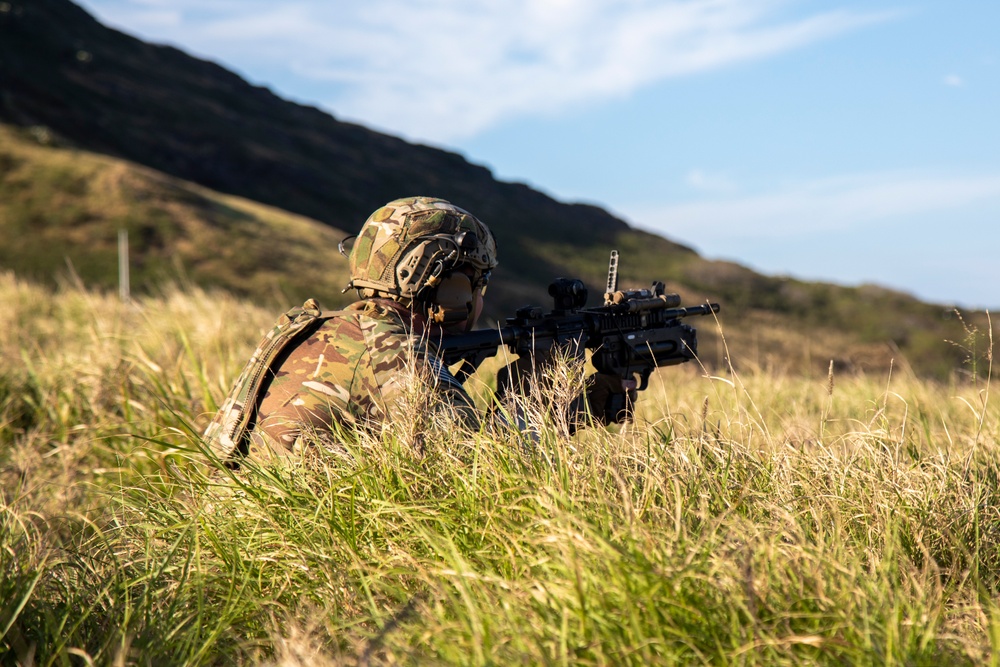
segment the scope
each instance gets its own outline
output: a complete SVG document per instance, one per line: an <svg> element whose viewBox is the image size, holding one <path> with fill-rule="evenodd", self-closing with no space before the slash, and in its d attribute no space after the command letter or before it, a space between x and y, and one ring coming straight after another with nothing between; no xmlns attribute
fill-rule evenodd
<svg viewBox="0 0 1000 667"><path fill-rule="evenodd" d="M587 299L587 289L584 283L578 279L557 278L549 285L548 292L553 297L554 305L554 310L559 311L575 310L585 306Z"/></svg>

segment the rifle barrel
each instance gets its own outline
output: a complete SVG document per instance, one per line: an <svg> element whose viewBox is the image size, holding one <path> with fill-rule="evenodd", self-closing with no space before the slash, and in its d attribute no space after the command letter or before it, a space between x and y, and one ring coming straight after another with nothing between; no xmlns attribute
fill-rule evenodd
<svg viewBox="0 0 1000 667"><path fill-rule="evenodd" d="M708 303L697 306L678 308L667 312L668 316L673 317L702 316L720 312L720 304L716 303Z"/></svg>

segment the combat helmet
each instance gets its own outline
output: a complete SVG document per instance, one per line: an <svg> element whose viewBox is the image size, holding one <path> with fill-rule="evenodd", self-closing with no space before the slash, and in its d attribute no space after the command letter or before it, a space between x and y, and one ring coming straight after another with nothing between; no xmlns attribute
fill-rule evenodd
<svg viewBox="0 0 1000 667"><path fill-rule="evenodd" d="M355 288L361 297L384 296L419 309L427 308L432 320L443 324L468 318L475 289L484 289L490 273L497 263L495 238L487 226L470 213L442 199L427 197L410 197L393 201L375 211L367 220L358 234L348 257L350 277L347 289ZM459 279L460 289L449 283L456 268L469 269L468 280Z"/></svg>

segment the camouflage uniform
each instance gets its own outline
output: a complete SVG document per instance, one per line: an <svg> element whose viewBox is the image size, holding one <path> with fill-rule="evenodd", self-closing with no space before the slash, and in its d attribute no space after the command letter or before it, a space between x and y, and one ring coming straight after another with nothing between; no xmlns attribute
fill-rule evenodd
<svg viewBox="0 0 1000 667"><path fill-rule="evenodd" d="M274 454L299 453L303 444L325 442L336 425L372 428L384 423L401 421L414 406L406 401L406 382L423 383L430 389L429 401L452 408L467 425L476 429L478 422L474 406L462 385L428 350L433 348L421 334L421 320L393 301L378 299L361 301L329 316L317 331L296 347L281 364L261 401L256 426L250 437L250 454L263 459Z"/></svg>
<svg viewBox="0 0 1000 667"><path fill-rule="evenodd" d="M434 356L432 330L436 335L473 326L490 273L496 265L496 243L490 230L471 214L441 199L413 197L393 201L379 209L365 222L349 256L350 284L363 299L340 312L322 313L313 299L283 315L265 336L205 434L205 441L221 460L230 461L240 454L268 455L297 453L305 442L329 442L340 426L372 427L406 418L412 420L415 412L448 408L471 427L479 426L474 408L462 385ZM411 400L416 393L426 398L418 406ZM408 391L416 385L426 385L429 391Z"/></svg>

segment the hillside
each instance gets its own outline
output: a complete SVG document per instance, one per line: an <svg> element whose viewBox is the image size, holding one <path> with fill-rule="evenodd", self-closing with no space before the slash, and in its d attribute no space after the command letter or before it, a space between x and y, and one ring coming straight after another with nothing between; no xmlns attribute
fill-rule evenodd
<svg viewBox="0 0 1000 667"><path fill-rule="evenodd" d="M39 145L26 133L0 124L0 229L6 240L0 247L0 266L16 269L19 275L44 283L71 270L88 285L109 287L118 284L117 230L128 229L133 282L140 293L144 287L180 280L219 287L245 296L254 295L266 303L296 301L312 294L333 305L347 281L346 263L337 254L336 245L347 233L306 218L231 195L225 195L123 160L83 151Z"/></svg>
<svg viewBox="0 0 1000 667"><path fill-rule="evenodd" d="M524 185L496 181L488 170L454 153L418 145L340 121L319 109L288 102L220 67L167 47L151 45L103 26L69 0L13 0L0 13L0 199L0 229L8 239L0 251L0 266L44 281L65 270L67 258L86 284L111 287L115 280L115 240L118 227L130 229L137 288L180 276L275 304L313 294L331 306L341 301L345 266L335 249L337 239L354 230L379 205L400 195L429 194L450 199L486 220L497 234L501 255L487 314L498 319L519 305L544 302L547 281L558 275L580 276L598 292L603 286L608 250L622 251L624 284L644 286L660 278L692 304L708 298L723 301L730 355L735 363L752 364L765 350L794 369L823 373L832 358L841 369L884 371L907 360L916 371L944 378L962 363L965 353L945 340L962 341L966 331L949 309L876 287L849 288L764 276L736 264L707 261L686 246L635 229L598 207L559 202ZM703 348L711 363L722 363L726 350L704 328Z"/></svg>
<svg viewBox="0 0 1000 667"><path fill-rule="evenodd" d="M523 185L496 181L487 169L471 164L458 154L415 144L340 121L320 110L286 101L214 64L199 60L172 48L152 45L105 27L68 0L16 0L0 18L0 121L26 127L43 127L60 143L120 157L221 192L238 195L316 219L339 229L356 229L373 209L400 196L428 194L449 199L488 221L496 234L505 259L497 277L522 294L530 293L562 268L550 249L571 250L612 245L620 234L640 234L605 211L594 206L563 204ZM662 264L694 255L688 248L642 233L641 245L652 245Z"/></svg>

